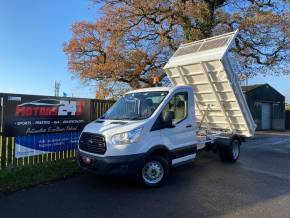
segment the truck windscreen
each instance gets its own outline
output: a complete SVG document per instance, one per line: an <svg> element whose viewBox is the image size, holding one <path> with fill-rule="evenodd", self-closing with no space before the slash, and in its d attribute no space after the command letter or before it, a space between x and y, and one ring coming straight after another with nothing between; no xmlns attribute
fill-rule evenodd
<svg viewBox="0 0 290 218"><path fill-rule="evenodd" d="M149 118L154 112L160 104L164 99L169 92L163 91L155 91L153 92L144 92L130 93L125 95L110 108L101 119L120 120L141 120Z"/></svg>

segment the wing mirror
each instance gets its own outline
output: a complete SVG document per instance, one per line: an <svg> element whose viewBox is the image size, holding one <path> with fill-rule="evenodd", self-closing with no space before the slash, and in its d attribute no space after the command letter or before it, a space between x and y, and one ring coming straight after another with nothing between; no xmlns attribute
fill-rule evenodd
<svg viewBox="0 0 290 218"><path fill-rule="evenodd" d="M163 128L173 128L175 127L173 123L173 121L175 118L175 112L173 111L166 111L163 117L162 124Z"/></svg>

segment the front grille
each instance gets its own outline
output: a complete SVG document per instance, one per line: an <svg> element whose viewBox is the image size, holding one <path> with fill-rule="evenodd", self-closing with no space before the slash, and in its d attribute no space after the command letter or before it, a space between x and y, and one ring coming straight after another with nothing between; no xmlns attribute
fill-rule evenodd
<svg viewBox="0 0 290 218"><path fill-rule="evenodd" d="M104 154L106 151L106 144L105 137L102 135L98 134L88 133L84 132L83 134L82 132L79 142L79 148L84 151L97 154Z"/></svg>

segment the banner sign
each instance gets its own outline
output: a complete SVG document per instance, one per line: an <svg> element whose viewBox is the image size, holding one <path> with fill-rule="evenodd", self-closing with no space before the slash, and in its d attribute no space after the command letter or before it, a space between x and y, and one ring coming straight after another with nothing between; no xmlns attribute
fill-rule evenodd
<svg viewBox="0 0 290 218"><path fill-rule="evenodd" d="M31 156L38 155L46 153L63 151L70 150L76 148L79 137L81 132L68 132L64 133L42 134L33 135L31 136L17 136L15 139L15 157L18 158Z"/></svg>
<svg viewBox="0 0 290 218"><path fill-rule="evenodd" d="M68 98L41 96L26 95L8 94L4 94L4 136L28 136L41 134L50 134L72 132L80 132L90 120L90 99Z"/></svg>

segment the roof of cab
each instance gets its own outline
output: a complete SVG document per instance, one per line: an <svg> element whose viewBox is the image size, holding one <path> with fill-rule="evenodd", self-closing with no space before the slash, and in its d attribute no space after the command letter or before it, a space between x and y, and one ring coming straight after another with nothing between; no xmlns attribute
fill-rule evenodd
<svg viewBox="0 0 290 218"><path fill-rule="evenodd" d="M166 87L156 87L146 88L134 90L127 92L126 94L134 93L147 92L155 92L153 91L158 92L166 91L170 92L173 91L177 89L184 88L188 88L192 89L191 86L187 85L174 85L176 86Z"/></svg>
<svg viewBox="0 0 290 218"><path fill-rule="evenodd" d="M169 91L174 87L153 87L149 88L146 88L134 90L127 92L127 94L131 93L146 92L162 91Z"/></svg>

